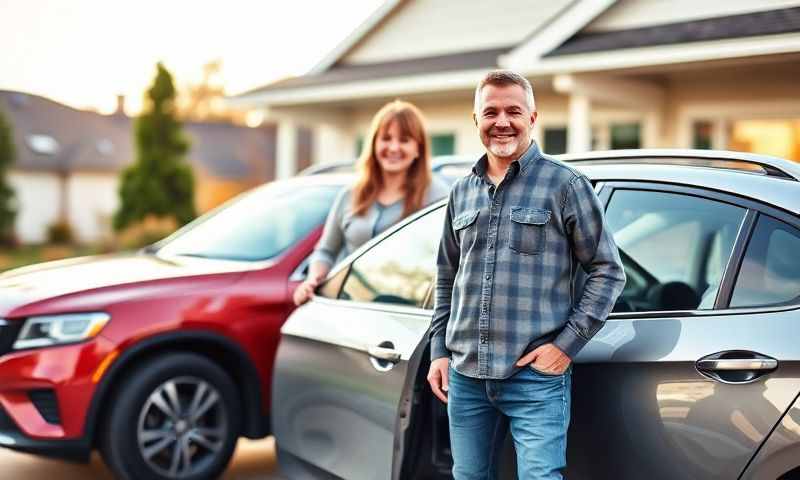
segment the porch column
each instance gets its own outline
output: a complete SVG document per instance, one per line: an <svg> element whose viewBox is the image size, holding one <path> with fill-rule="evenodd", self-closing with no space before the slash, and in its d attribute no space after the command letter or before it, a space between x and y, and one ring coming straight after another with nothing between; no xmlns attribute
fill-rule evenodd
<svg viewBox="0 0 800 480"><path fill-rule="evenodd" d="M293 122L289 120L283 120L278 124L277 131L276 160L276 179L284 179L293 176L297 170L297 152L298 132L297 125Z"/></svg>
<svg viewBox="0 0 800 480"><path fill-rule="evenodd" d="M571 153L583 152L591 150L591 103L588 96L581 94L571 94L569 98L569 112L567 136L567 152Z"/></svg>
<svg viewBox="0 0 800 480"><path fill-rule="evenodd" d="M542 148L544 141L543 133L543 129L540 121L537 119L533 126L532 131L532 136L537 142L540 148Z"/></svg>
<svg viewBox="0 0 800 480"><path fill-rule="evenodd" d="M356 140L354 136L344 131L340 126L326 123L316 125L314 132L315 137L314 148L314 163L321 164L335 162L355 161L360 152L355 152Z"/></svg>
<svg viewBox="0 0 800 480"><path fill-rule="evenodd" d="M662 135L661 134L662 120L662 112L657 110L651 110L646 113L644 120L641 148L657 148L661 146Z"/></svg>
<svg viewBox="0 0 800 480"><path fill-rule="evenodd" d="M725 150L729 149L729 121L725 118L718 118L713 121L712 132L711 145L712 149Z"/></svg>

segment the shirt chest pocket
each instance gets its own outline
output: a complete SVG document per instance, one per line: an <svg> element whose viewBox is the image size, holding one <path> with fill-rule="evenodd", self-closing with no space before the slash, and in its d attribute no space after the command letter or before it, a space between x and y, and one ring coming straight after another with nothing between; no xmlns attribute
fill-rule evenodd
<svg viewBox="0 0 800 480"><path fill-rule="evenodd" d="M521 254L530 255L538 255L544 250L544 246L546 242L546 226L551 216L551 211L549 210L519 207L511 207L510 215L509 242L509 247L514 251Z"/></svg>
<svg viewBox="0 0 800 480"><path fill-rule="evenodd" d="M462 244L465 242L471 244L476 236L475 232L476 230L476 221L478 216L479 210L470 210L457 215L454 219L452 225L456 235Z"/></svg>

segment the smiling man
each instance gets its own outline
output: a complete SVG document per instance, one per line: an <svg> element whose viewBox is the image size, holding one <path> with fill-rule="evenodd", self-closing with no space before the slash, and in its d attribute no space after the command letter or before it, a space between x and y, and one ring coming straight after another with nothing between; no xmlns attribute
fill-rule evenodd
<svg viewBox="0 0 800 480"><path fill-rule="evenodd" d="M571 361L602 325L622 290L625 279L617 248L603 218L603 209L588 179L567 165L542 153L530 135L537 118L532 87L528 80L514 72L501 70L488 73L476 87L473 116L486 152L473 167L471 174L456 182L451 192L439 251L435 310L430 331L431 363L428 380L435 395L448 404L453 470L455 480L494 478L500 448L510 425L517 457L519 479L559 479L566 464L566 435L570 417ZM578 266L587 274L582 292L575 291Z"/></svg>

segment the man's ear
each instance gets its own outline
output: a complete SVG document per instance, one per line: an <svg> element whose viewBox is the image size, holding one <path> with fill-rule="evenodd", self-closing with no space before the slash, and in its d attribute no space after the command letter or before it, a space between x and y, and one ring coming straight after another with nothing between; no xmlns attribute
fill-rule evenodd
<svg viewBox="0 0 800 480"><path fill-rule="evenodd" d="M472 118L476 127L478 126L477 117L475 113L473 111L472 116Z"/></svg>
<svg viewBox="0 0 800 480"><path fill-rule="evenodd" d="M537 111L533 111L532 113L531 111L530 124L532 128L534 126L538 116L538 112Z"/></svg>

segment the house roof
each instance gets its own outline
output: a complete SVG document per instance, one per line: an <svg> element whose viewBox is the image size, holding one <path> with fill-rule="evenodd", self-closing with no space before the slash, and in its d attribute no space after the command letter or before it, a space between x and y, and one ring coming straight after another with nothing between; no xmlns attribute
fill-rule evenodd
<svg viewBox="0 0 800 480"><path fill-rule="evenodd" d="M429 74L470 72L500 67L549 73L537 60L567 60L569 54L601 52L639 47L676 46L697 42L754 37L766 37L789 33L800 32L800 7L756 11L749 13L602 32L581 32L585 27L614 4L615 0L573 0L558 16L534 31L521 42L499 48L365 64L344 64L341 60L345 54L374 30L381 27L383 21L405 4L401 1L392 1L387 3L309 73L302 76L282 80L230 97L233 101L287 104L318 101L320 86L356 86L366 82L403 79L407 77ZM339 99L358 94L331 90ZM433 89L436 82L441 82L441 76L434 76L430 81ZM383 95L386 88L376 88L374 95ZM778 53L786 53L787 45L774 49ZM560 69L552 63L554 71L570 70L568 65ZM313 91L311 101L300 93ZM648 62L648 56L644 53L637 62ZM769 46L764 46L762 54L773 53ZM294 96L282 97L291 92Z"/></svg>
<svg viewBox="0 0 800 480"><path fill-rule="evenodd" d="M556 48L545 55L546 57L570 54L674 44L796 32L800 31L800 7L789 8L689 21L653 26L605 32L589 33L578 33Z"/></svg>
<svg viewBox="0 0 800 480"><path fill-rule="evenodd" d="M497 68L498 56L510 50L510 46L484 50L395 61L366 64L335 66L322 73L289 78L240 94L242 96L283 89L339 83L387 77L486 68Z"/></svg>
<svg viewBox="0 0 800 480"><path fill-rule="evenodd" d="M184 124L185 130L191 141L190 159L195 163L201 165L212 175L222 179L263 181L274 178L274 166L276 155L276 128L271 125L255 128L242 127L226 123L201 123L197 122Z"/></svg>
<svg viewBox="0 0 800 480"><path fill-rule="evenodd" d="M134 161L133 119L121 114L107 115L75 109L43 97L21 92L0 90L0 108L12 124L17 154L14 168L19 170L47 172L81 172L116 173ZM255 129L223 123L185 123L185 131L191 141L189 160L215 177L232 180L249 180L266 181L274 176L276 132L274 125Z"/></svg>

